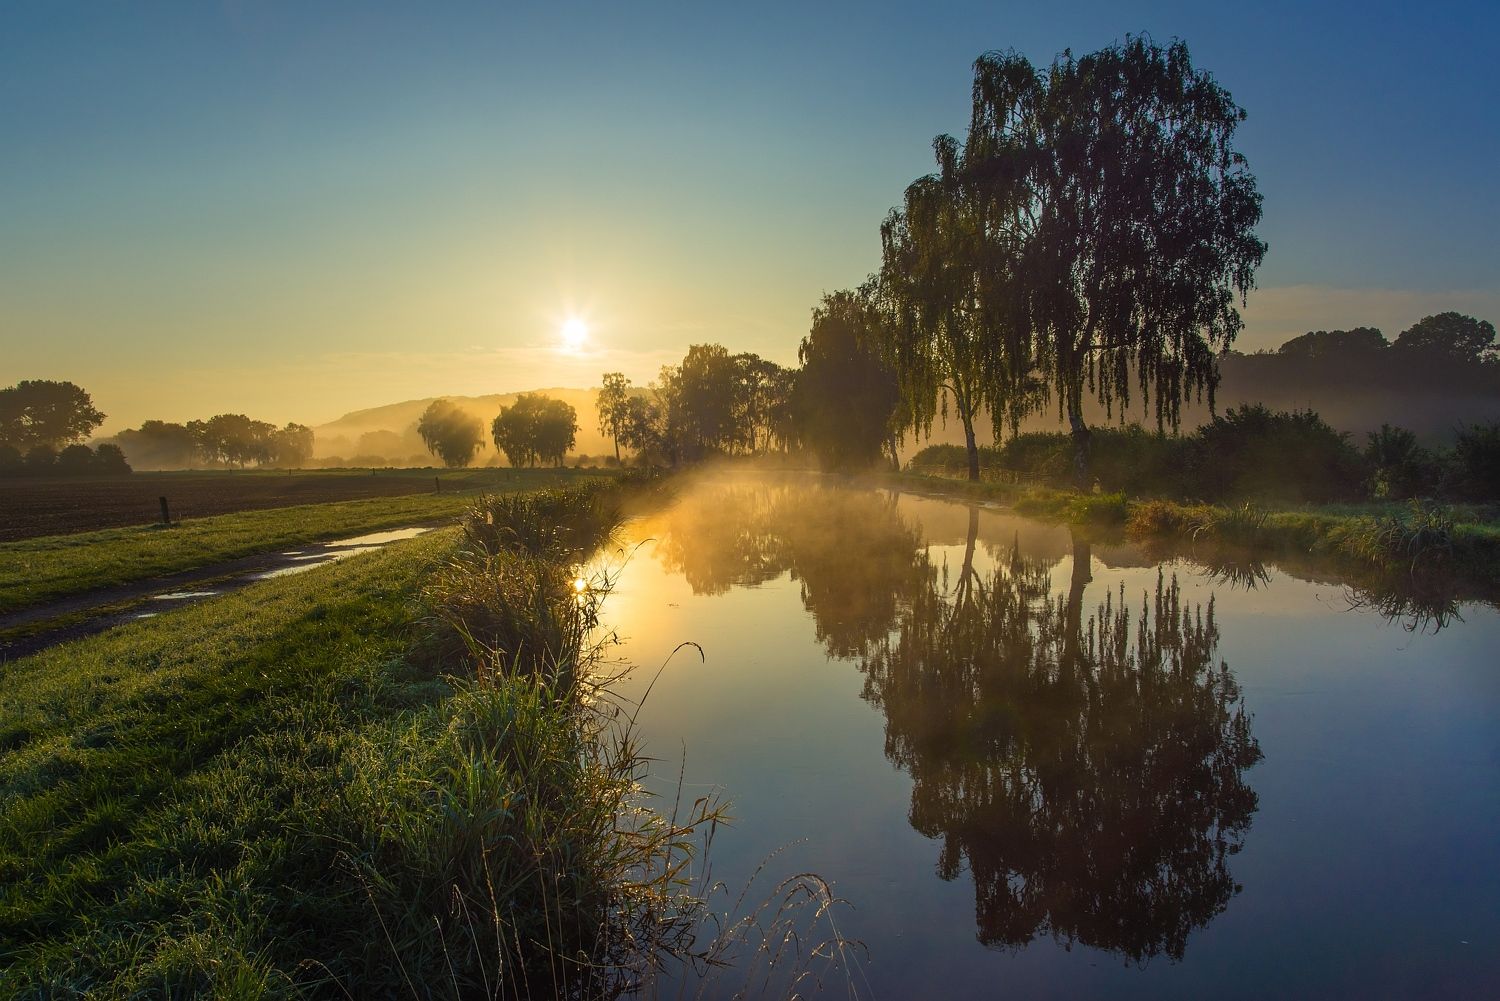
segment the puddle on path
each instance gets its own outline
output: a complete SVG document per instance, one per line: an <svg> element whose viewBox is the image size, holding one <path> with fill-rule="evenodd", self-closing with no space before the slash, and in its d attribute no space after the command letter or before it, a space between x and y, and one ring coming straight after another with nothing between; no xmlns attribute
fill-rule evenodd
<svg viewBox="0 0 1500 1001"><path fill-rule="evenodd" d="M41 651L64 641L98 633L121 624L155 617L163 609L151 607L153 603L169 603L174 608L235 591L259 581L301 573L431 532L438 526L428 525L377 532L315 544L296 549L233 561L216 567L199 568L185 573L99 592L81 607L77 598L65 599L48 608L30 609L9 618L0 617L0 634L39 623L43 627L9 640L0 639L0 660L13 659ZM82 613L83 617L52 628L45 627L46 619Z"/></svg>

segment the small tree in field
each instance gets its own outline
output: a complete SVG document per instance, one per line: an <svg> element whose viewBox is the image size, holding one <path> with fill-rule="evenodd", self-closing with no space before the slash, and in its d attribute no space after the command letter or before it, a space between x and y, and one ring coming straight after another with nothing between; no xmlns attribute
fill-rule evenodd
<svg viewBox="0 0 1500 1001"><path fill-rule="evenodd" d="M824 469L855 470L876 464L892 437L892 422L900 394L895 375L883 364L878 353L880 314L860 293L843 291L825 295L822 305L814 311L810 333L802 342L798 353L803 366L797 378L794 407L800 439L817 454Z"/></svg>
<svg viewBox="0 0 1500 1001"><path fill-rule="evenodd" d="M622 373L614 372L602 375L602 386L596 401L600 433L609 436L614 444L616 461L620 461L620 443L629 423L630 380Z"/></svg>
<svg viewBox="0 0 1500 1001"><path fill-rule="evenodd" d="M467 465L483 445L482 423L450 400L440 399L430 404L419 419L417 431L430 453L440 458L448 468L459 468Z"/></svg>
<svg viewBox="0 0 1500 1001"><path fill-rule="evenodd" d="M492 437L497 448L504 453L512 466L535 466L539 460L561 466L566 453L576 440L577 422L575 409L564 401L554 400L542 394L521 394L512 406L502 408L492 423Z"/></svg>

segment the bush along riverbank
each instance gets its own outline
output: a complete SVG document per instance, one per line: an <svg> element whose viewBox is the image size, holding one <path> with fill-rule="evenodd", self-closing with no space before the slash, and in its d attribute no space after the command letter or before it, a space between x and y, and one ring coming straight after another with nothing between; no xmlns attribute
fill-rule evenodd
<svg viewBox="0 0 1500 1001"><path fill-rule="evenodd" d="M639 791L645 764L591 635L609 575L583 576L582 560L611 535L639 488L594 482L536 494L482 498L467 513L464 526L307 574L280 579L8 664L0 715L0 989L5 997L436 998L612 997L632 988L668 959L701 960L710 953L694 939L704 913L692 865L719 816L709 800L661 813Z"/></svg>

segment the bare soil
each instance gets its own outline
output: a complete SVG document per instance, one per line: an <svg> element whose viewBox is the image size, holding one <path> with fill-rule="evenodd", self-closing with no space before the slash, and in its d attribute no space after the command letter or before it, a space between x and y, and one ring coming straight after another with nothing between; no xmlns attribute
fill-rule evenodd
<svg viewBox="0 0 1500 1001"><path fill-rule="evenodd" d="M0 542L154 523L160 520L159 496L167 496L173 520L279 507L433 492L435 488L432 474L296 471L291 473L218 471L195 473L139 473L109 478L0 478Z"/></svg>

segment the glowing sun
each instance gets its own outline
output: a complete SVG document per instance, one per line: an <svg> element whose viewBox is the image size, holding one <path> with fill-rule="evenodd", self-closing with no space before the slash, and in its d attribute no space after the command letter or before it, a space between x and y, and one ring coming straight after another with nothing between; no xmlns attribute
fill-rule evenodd
<svg viewBox="0 0 1500 1001"><path fill-rule="evenodd" d="M561 346L565 351L576 352L582 349L588 337L588 326L583 320L577 317L570 317L564 321L559 330Z"/></svg>

